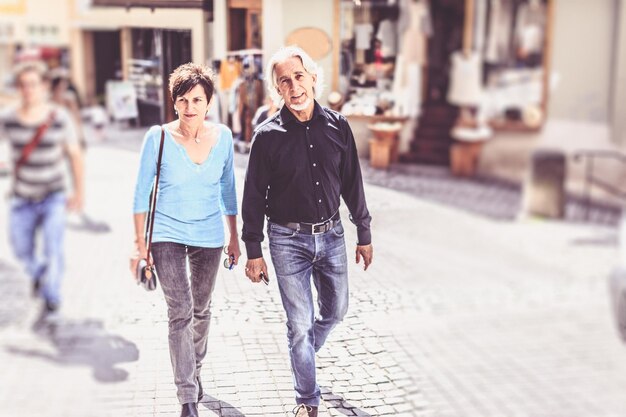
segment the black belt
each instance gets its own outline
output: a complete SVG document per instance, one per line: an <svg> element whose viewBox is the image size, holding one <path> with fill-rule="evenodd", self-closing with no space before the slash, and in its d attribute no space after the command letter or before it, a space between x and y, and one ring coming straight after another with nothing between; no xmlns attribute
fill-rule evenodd
<svg viewBox="0 0 626 417"><path fill-rule="evenodd" d="M336 212L331 218L323 222L312 224L314 223L292 222L283 223L279 222L273 222L280 225L297 231L301 233L314 235L319 234L325 233L333 229L333 227L339 223L340 219L338 212Z"/></svg>

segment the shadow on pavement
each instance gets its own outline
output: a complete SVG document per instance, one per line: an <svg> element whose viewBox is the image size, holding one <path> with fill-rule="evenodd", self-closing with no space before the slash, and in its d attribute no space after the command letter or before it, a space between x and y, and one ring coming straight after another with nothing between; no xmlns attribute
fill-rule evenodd
<svg viewBox="0 0 626 417"><path fill-rule="evenodd" d="M329 390L323 390L322 397L323 401L327 404L327 408L333 408L335 411L348 416L372 417L372 415L354 406L348 402L340 395L335 394Z"/></svg>
<svg viewBox="0 0 626 417"><path fill-rule="evenodd" d="M87 366L93 368L93 377L98 381L105 383L114 383L123 381L128 378L128 372L115 366L120 363L137 361L139 357L139 352L135 344L117 335L113 335L106 332L101 321L88 319L79 321L67 320L62 320L52 323L38 322L33 329L39 336L49 340L57 352L51 354L48 350L30 349L20 346L8 346L6 349L9 353L22 356L47 360L65 366Z"/></svg>
<svg viewBox="0 0 626 417"><path fill-rule="evenodd" d="M571 242L574 246L602 246L617 247L619 244L619 240L617 234L608 235L589 237L573 239Z"/></svg>
<svg viewBox="0 0 626 417"><path fill-rule="evenodd" d="M203 406L208 409L216 413L220 417L245 417L245 415L238 409L229 403L220 400L207 394L205 394L198 406Z"/></svg>
<svg viewBox="0 0 626 417"><path fill-rule="evenodd" d="M84 213L76 217L78 218L69 217L67 224L67 228L71 230L88 232L91 233L107 233L111 231L111 227L105 222L96 220Z"/></svg>
<svg viewBox="0 0 626 417"><path fill-rule="evenodd" d="M27 303L23 302L27 295L27 278L20 270L1 259L0 260L0 288L2 288L2 301L0 304L0 329L14 322L18 321L27 314Z"/></svg>

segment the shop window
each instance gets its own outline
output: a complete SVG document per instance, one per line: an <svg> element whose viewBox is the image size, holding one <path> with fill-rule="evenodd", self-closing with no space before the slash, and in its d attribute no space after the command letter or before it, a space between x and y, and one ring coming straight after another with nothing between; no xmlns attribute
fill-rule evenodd
<svg viewBox="0 0 626 417"><path fill-rule="evenodd" d="M344 103L340 110L347 115L363 115L409 116L417 113L408 108L406 101L406 81L412 78L406 71L407 64L411 64L415 55L417 78L420 79L421 67L417 62L426 49L417 50L419 41L425 44L424 35L428 29L428 21L420 19L416 22L417 36L424 39L413 39L412 27L409 6L403 11L402 2L383 0L340 0L340 34L341 46L339 64L339 82L338 89L344 98ZM405 39L410 41L412 47L410 51L402 51L407 47ZM415 97L419 101L419 92L415 91ZM408 61L406 52L411 52Z"/></svg>
<svg viewBox="0 0 626 417"><path fill-rule="evenodd" d="M488 2L486 24L484 30L485 44L479 46L484 49L485 111L495 127L517 126L532 128L538 127L543 123L545 106L544 85L547 81L544 57L546 53L547 19L547 2L543 0L500 0ZM474 39L481 39L480 35Z"/></svg>
<svg viewBox="0 0 626 417"><path fill-rule="evenodd" d="M459 79L458 88L449 93L450 101L456 105L476 108L477 118L487 120L490 125L498 129L533 130L540 128L544 124L549 79L548 74L547 56L549 52L549 37L551 0L471 0L470 5L473 18L464 50L457 53L457 74L451 74ZM472 59L476 61L474 73L482 75L475 82L476 86L472 86L464 75L471 64Z"/></svg>

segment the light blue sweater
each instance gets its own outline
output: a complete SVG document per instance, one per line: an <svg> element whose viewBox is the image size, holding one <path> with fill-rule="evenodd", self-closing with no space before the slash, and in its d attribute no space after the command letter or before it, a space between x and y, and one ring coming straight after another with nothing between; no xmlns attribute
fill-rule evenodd
<svg viewBox="0 0 626 417"><path fill-rule="evenodd" d="M237 215L237 207L233 161L233 140L231 131L225 125L219 125L218 139L206 160L201 164L194 163L189 157L184 147L176 142L166 128L153 234L153 242L174 242L192 246L213 248L224 246L224 229L222 215ZM145 135L141 153L140 167L136 184L133 209L134 213L148 212L150 192L155 179L161 131L160 126L152 126Z"/></svg>

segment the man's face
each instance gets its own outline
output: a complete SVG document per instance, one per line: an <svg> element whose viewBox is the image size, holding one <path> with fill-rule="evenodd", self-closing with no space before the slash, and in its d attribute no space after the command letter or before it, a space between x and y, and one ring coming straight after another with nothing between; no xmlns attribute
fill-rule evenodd
<svg viewBox="0 0 626 417"><path fill-rule="evenodd" d="M33 70L27 70L19 75L17 82L17 86L23 101L27 104L34 104L42 100L45 96L47 89L47 84L38 72Z"/></svg>
<svg viewBox="0 0 626 417"><path fill-rule="evenodd" d="M316 76L309 74L305 69L299 57L291 57L275 65L275 71L278 91L287 106L296 111L303 111L313 106L313 101L315 98L315 94L313 90L316 80Z"/></svg>

